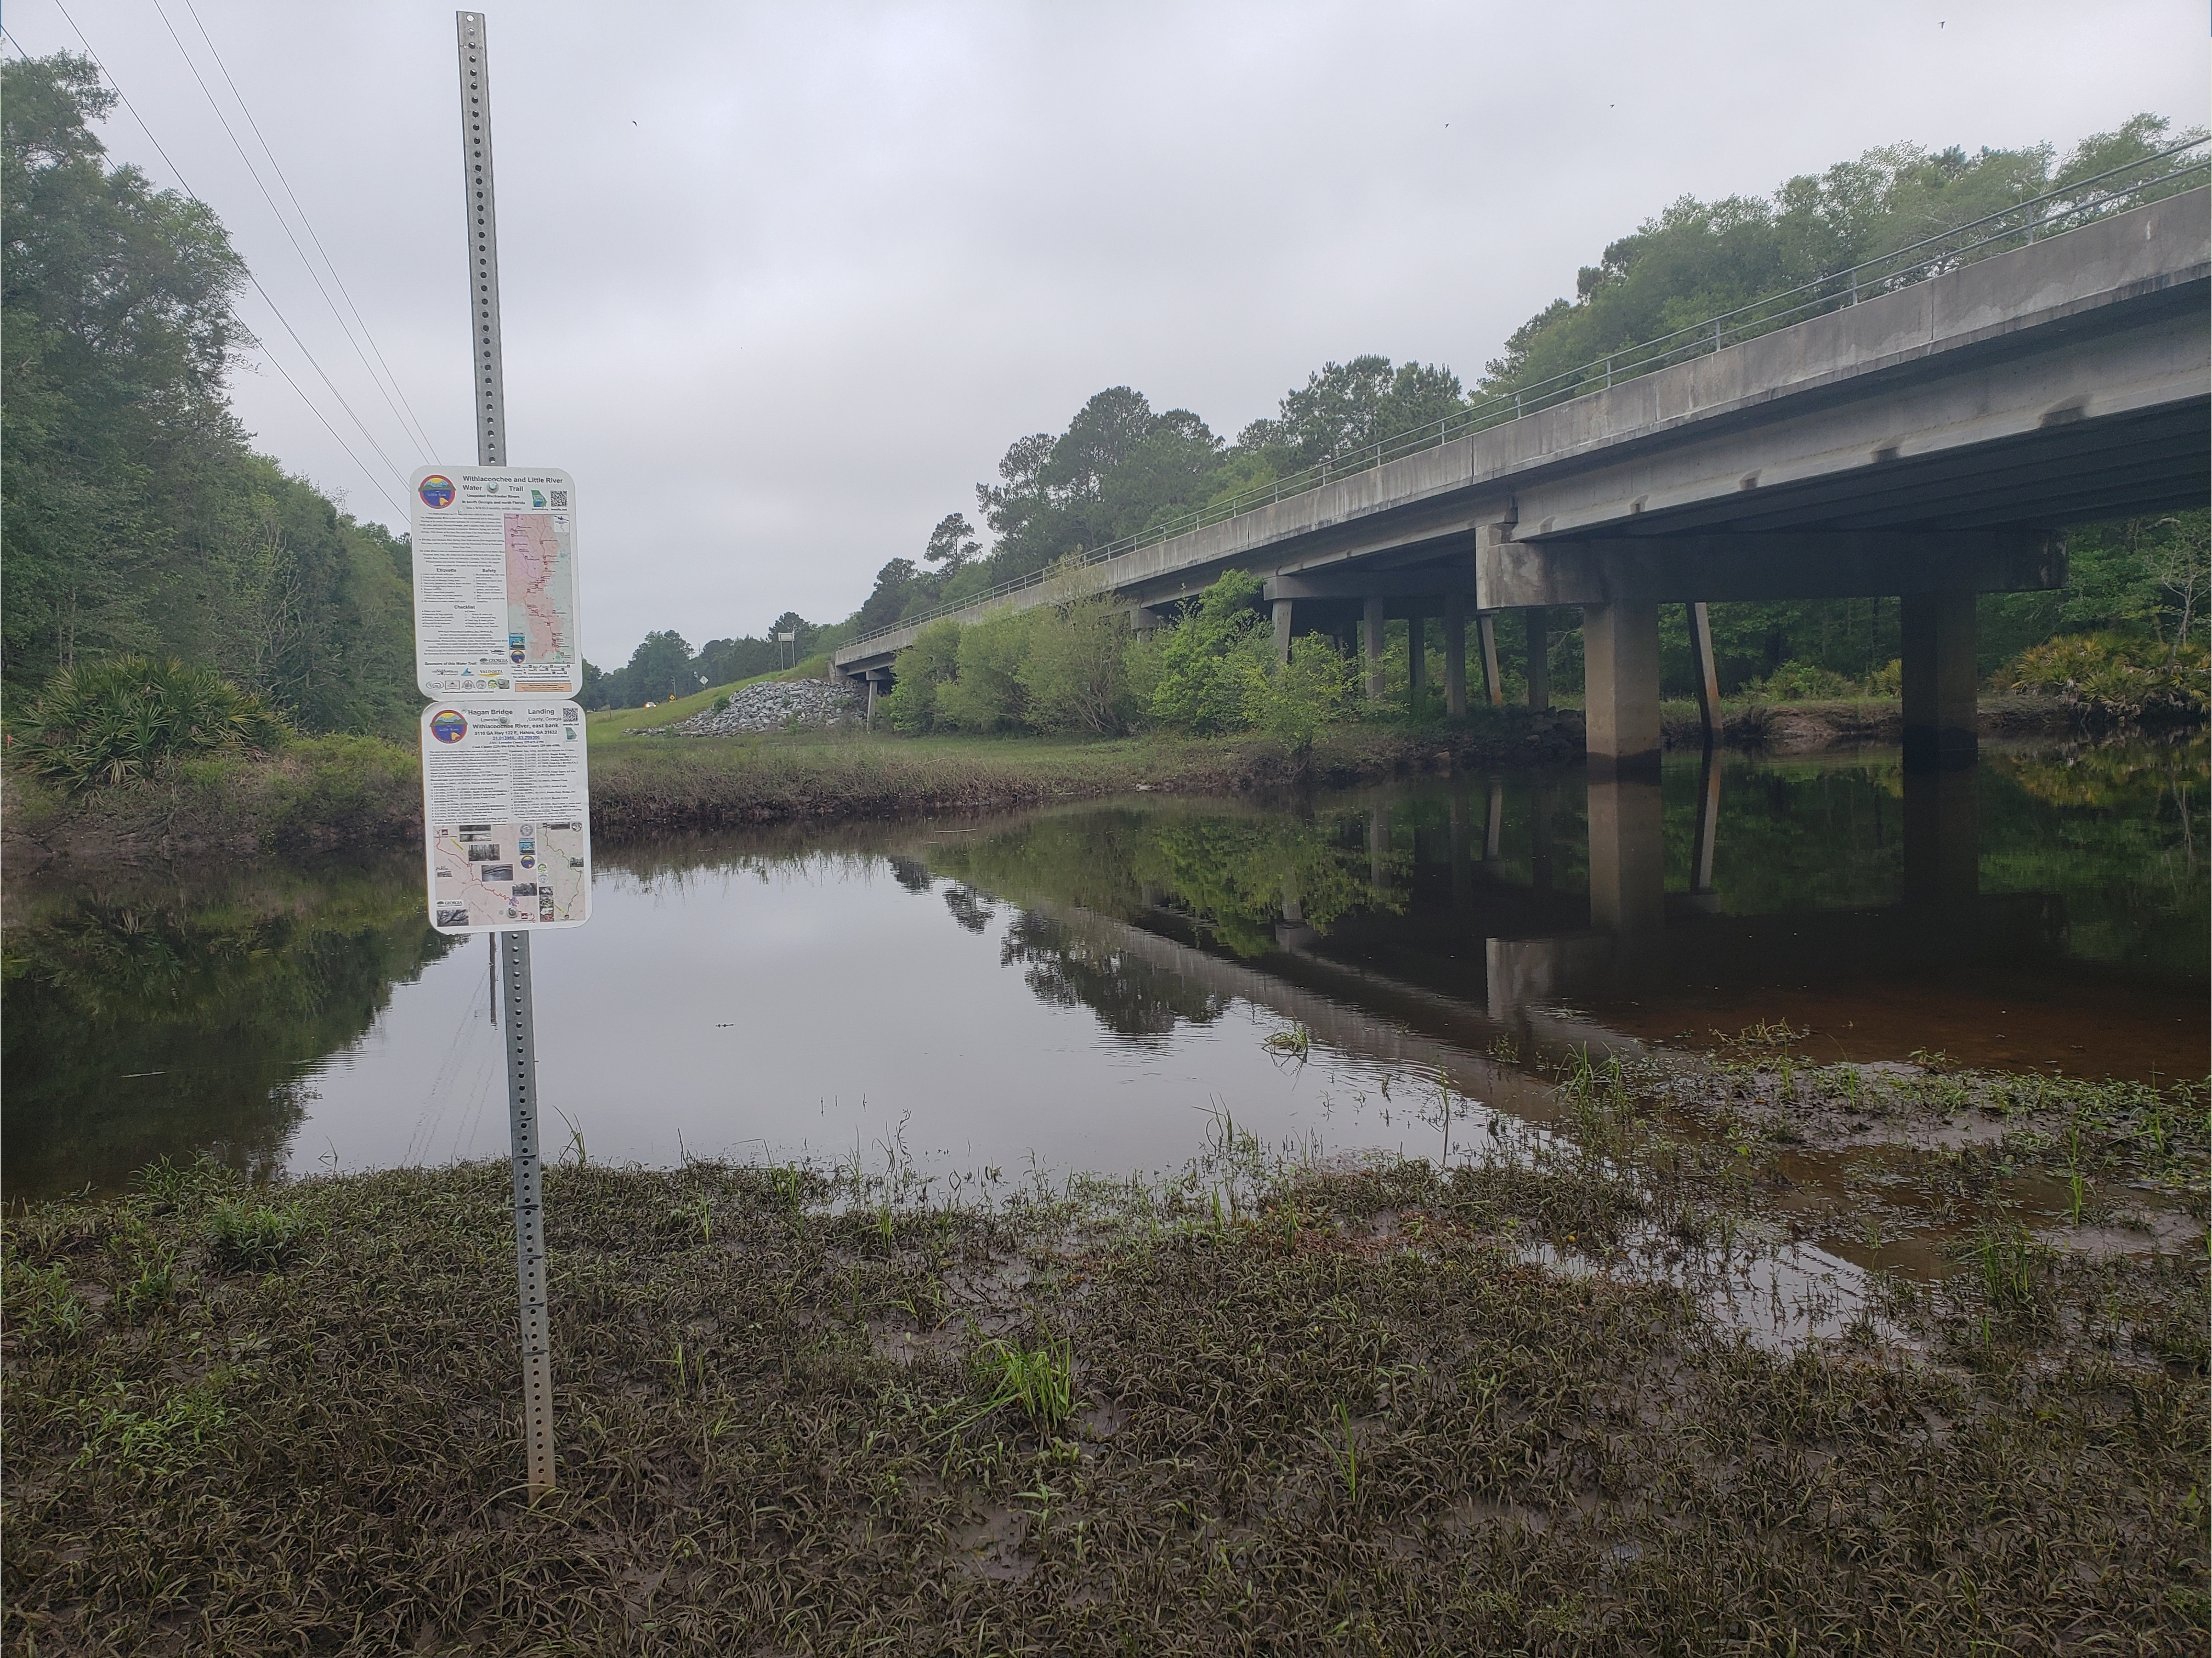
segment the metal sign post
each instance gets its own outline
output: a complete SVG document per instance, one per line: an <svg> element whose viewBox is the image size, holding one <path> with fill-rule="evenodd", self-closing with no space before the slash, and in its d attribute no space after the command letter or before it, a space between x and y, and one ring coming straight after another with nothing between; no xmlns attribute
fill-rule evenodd
<svg viewBox="0 0 2212 1658"><path fill-rule="evenodd" d="M556 1476L552 1429L550 1354L544 1241L543 1171L540 1159L529 932L512 929L500 933L500 994L509 1095L513 1192L520 1297L528 1486L533 1498L555 1488ZM463 118L463 155L470 232L472 333L479 465L505 466L506 452L495 215L485 18L481 13L457 13L458 52Z"/></svg>

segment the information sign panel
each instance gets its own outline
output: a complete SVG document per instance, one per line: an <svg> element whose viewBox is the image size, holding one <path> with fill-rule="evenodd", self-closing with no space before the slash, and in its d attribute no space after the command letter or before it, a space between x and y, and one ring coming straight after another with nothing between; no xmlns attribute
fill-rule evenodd
<svg viewBox="0 0 2212 1658"><path fill-rule="evenodd" d="M447 697L485 691L552 697L573 695L581 689L574 483L568 474L557 470L455 465L421 469L413 477L410 503L418 686L426 697Z"/></svg>
<svg viewBox="0 0 2212 1658"><path fill-rule="evenodd" d="M431 924L440 932L459 934L576 926L589 917L591 880L586 750L581 707L571 701L529 701L504 695L431 702L422 714L421 734L428 902Z"/></svg>

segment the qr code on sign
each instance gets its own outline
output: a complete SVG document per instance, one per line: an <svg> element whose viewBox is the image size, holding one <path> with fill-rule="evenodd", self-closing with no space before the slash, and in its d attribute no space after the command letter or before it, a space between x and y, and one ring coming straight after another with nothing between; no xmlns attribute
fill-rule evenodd
<svg viewBox="0 0 2212 1658"><path fill-rule="evenodd" d="M568 504L568 491L562 489L554 489L549 492L550 506L556 508L566 507Z"/></svg>

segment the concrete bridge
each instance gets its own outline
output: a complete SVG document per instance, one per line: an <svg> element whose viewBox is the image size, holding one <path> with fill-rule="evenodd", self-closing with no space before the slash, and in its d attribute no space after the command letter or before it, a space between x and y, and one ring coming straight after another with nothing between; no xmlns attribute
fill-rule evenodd
<svg viewBox="0 0 2212 1658"><path fill-rule="evenodd" d="M1510 609L1527 616L1528 700L1549 702L1543 631L1552 606L1578 605L1583 616L1588 745L1594 774L1655 777L1660 749L1658 606L1689 604L1707 706L1714 690L1706 602L1893 594L1902 599L1905 756L1915 769L1966 764L1975 756L1974 595L2063 586L2066 524L2203 504L2212 493L2212 191L2196 189L1369 469L1095 565L1071 580L1127 601L1141 631L1233 568L1262 577L1280 649L1296 632L1357 637L1378 701L1386 621L1443 617L1446 708L1465 712L1470 619L1490 700L1501 701L1494 616ZM879 688L917 629L908 625L846 647L832 658L836 672ZM963 620L1067 596L1067 584L1045 584L959 614ZM1409 629L1412 683L1425 676L1420 624Z"/></svg>

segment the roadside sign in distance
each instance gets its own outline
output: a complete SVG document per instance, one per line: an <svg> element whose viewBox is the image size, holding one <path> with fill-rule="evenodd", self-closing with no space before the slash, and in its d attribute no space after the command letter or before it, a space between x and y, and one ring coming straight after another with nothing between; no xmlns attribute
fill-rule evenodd
<svg viewBox="0 0 2212 1658"><path fill-rule="evenodd" d="M417 680L423 695L436 698L495 691L526 696L568 697L581 689L574 481L559 470L454 465L420 469L414 474L410 494Z"/></svg>
<svg viewBox="0 0 2212 1658"><path fill-rule="evenodd" d="M574 701L527 701L504 695L431 703L423 712L421 735L428 914L434 930L453 934L572 927L588 919L592 878L586 753L582 708Z"/></svg>

